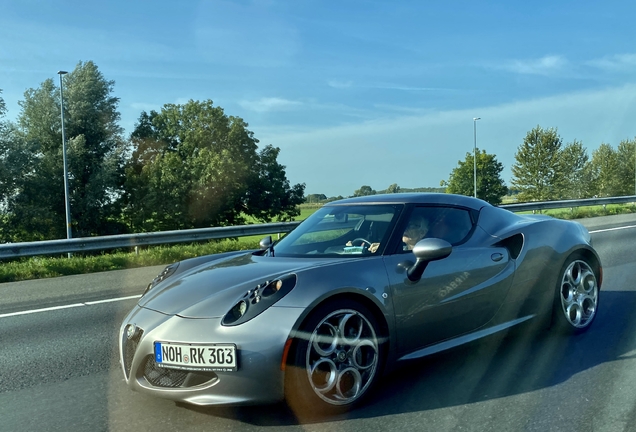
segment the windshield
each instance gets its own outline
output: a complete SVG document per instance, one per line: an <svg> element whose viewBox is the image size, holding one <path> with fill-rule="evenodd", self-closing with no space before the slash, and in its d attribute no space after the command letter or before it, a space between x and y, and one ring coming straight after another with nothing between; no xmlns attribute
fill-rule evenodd
<svg viewBox="0 0 636 432"><path fill-rule="evenodd" d="M349 205L345 206L326 206L320 209L302 223L292 232L275 245L275 256L297 256L344 256L357 257L381 254L385 247L392 227L402 207L401 205Z"/></svg>

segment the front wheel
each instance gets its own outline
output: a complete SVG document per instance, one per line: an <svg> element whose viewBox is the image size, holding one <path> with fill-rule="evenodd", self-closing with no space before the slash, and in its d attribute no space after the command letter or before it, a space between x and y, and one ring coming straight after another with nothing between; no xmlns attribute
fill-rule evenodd
<svg viewBox="0 0 636 432"><path fill-rule="evenodd" d="M553 321L556 327L567 333L579 333L588 329L596 316L599 300L599 288L596 275L587 260L580 256L575 256L565 263L560 274L555 295L553 310Z"/></svg>
<svg viewBox="0 0 636 432"><path fill-rule="evenodd" d="M295 340L286 371L285 384L286 398L291 408L300 415L334 414L348 410L367 395L379 376L383 359L378 326L374 316L366 307L354 301L344 300L329 303L319 307L310 317Z"/></svg>

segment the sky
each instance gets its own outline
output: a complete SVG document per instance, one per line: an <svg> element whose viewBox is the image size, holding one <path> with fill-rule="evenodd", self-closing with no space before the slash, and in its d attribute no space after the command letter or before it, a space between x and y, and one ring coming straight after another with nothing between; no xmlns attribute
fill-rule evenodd
<svg viewBox="0 0 636 432"><path fill-rule="evenodd" d="M112 0L108 2L7 0L0 2L0 87L11 121L19 115L24 92L51 77L58 82L57 70L72 70L80 61L94 61L107 80L115 80L114 95L119 98L121 125L129 135L142 111L159 110L164 104L211 99L229 115L243 117L261 144L280 147L279 162L285 165L290 183L306 183L306 192L348 196L365 184L379 191L396 182L402 188L438 187L475 146L495 155L504 166L503 179L510 185L515 152L528 131L536 126L557 128L564 142L581 141L590 154L603 142L617 147L620 141L636 137L636 25L636 1L555 1L511 2L377 0L131 1Z"/></svg>

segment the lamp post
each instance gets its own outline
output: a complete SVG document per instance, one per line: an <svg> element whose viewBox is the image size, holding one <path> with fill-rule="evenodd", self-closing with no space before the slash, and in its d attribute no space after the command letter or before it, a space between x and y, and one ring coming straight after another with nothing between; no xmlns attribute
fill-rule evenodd
<svg viewBox="0 0 636 432"><path fill-rule="evenodd" d="M70 212L69 191L68 180L67 157L65 135L64 112L63 85L62 76L68 73L65 71L58 71L60 78L60 87L61 109L62 142L63 158L64 179L65 199L66 223L67 239L72 239L71 225ZM69 258L72 256L69 252Z"/></svg>
<svg viewBox="0 0 636 432"><path fill-rule="evenodd" d="M476 175L477 171L476 166L476 121L481 119L478 116L477 118L473 118L474 126L474 150L473 154L474 158L474 197L477 198L477 186Z"/></svg>

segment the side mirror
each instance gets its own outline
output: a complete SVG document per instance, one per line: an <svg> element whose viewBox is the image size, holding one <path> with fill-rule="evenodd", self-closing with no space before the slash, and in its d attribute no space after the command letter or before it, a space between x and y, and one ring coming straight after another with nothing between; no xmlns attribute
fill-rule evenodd
<svg viewBox="0 0 636 432"><path fill-rule="evenodd" d="M409 280L414 282L420 279L429 262L446 258L452 253L452 247L450 243L442 239L436 238L428 238L420 240L416 243L413 249L413 252L416 258L416 263L407 270L407 275Z"/></svg>
<svg viewBox="0 0 636 432"><path fill-rule="evenodd" d="M272 241L272 237L270 236L268 236L259 241L259 245L261 250L265 250L270 248L273 242Z"/></svg>

